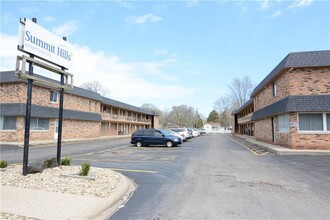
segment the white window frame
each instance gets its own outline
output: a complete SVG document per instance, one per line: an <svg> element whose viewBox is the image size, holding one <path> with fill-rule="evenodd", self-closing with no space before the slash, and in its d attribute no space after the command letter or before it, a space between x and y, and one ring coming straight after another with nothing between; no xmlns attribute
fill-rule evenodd
<svg viewBox="0 0 330 220"><path fill-rule="evenodd" d="M31 119L36 119L37 121L37 129L39 127L38 124L39 119L43 119L48 120L48 129L46 130L33 129L31 126L31 123L30 126L30 130L36 132L48 132L49 130L50 125L49 120L49 118L42 118L34 117L32 118L31 116Z"/></svg>
<svg viewBox="0 0 330 220"><path fill-rule="evenodd" d="M51 90L50 93L50 102L53 103L58 103L59 93L57 91L53 90ZM56 93L56 101L55 101L51 99L52 97L51 93L52 95L52 93Z"/></svg>
<svg viewBox="0 0 330 220"><path fill-rule="evenodd" d="M326 115L330 113L330 112L301 112L297 114L298 129L298 133L303 134L330 134L330 131L327 130L327 126L328 128L330 125L327 125L327 120ZM299 123L299 115L302 114L322 114L323 130L312 130L308 131L304 130L300 130Z"/></svg>
<svg viewBox="0 0 330 220"><path fill-rule="evenodd" d="M0 123L1 123L0 128L1 132L14 131L18 130L17 129L17 117L16 116L0 116L2 118L3 118ZM6 117L15 117L15 129L3 129L3 124L2 123L4 122L4 118Z"/></svg>
<svg viewBox="0 0 330 220"><path fill-rule="evenodd" d="M275 80L272 85L272 93L273 97L276 97L277 95L277 81Z"/></svg>
<svg viewBox="0 0 330 220"><path fill-rule="evenodd" d="M277 132L282 133L289 133L290 131L290 115L289 113L285 113L285 114L278 115L277 118ZM284 119L287 119L284 123L285 126L284 126L280 128L280 125L282 125L282 123L281 123L279 118L281 117L284 117Z"/></svg>

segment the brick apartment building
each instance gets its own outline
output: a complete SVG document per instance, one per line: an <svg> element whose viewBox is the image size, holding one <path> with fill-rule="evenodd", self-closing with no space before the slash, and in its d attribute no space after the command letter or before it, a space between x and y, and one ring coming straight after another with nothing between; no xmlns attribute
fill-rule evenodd
<svg viewBox="0 0 330 220"><path fill-rule="evenodd" d="M104 97L99 94L74 86L73 90L65 91L62 134L62 139L85 138L95 138L105 136L124 134L131 134L137 129L158 127L158 116L152 112L147 110ZM14 71L0 72L0 142L20 142L24 141L25 114L27 93L27 82L14 76ZM59 92L45 86L33 85L31 116L30 140L51 140L57 138L57 131L59 110Z"/></svg>
<svg viewBox="0 0 330 220"><path fill-rule="evenodd" d="M298 52L289 54L278 64L254 90L249 101L239 109L233 112L233 134L242 134L254 136L257 140L265 142L272 143L293 149L325 149L330 150L330 51L313 51L311 52Z"/></svg>

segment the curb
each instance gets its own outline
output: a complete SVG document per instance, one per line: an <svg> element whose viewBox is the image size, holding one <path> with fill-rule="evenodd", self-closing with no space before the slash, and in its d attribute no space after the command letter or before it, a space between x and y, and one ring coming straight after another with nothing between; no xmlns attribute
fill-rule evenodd
<svg viewBox="0 0 330 220"><path fill-rule="evenodd" d="M241 138L246 141L253 144L256 144L261 147L266 149L271 152L277 155L330 155L330 150L299 150L291 149L283 147L277 145L273 145L266 143L252 140L246 137L234 135L235 136Z"/></svg>
<svg viewBox="0 0 330 220"><path fill-rule="evenodd" d="M115 211L119 209L119 207L127 200L124 198L129 198L128 194L132 194L135 189L135 185L133 181L119 172L114 171L112 171L117 173L120 177L122 181L122 185L121 183L110 196L106 198L104 198L104 202L105 206L103 207L97 212L90 216L89 217L89 218L94 219L106 219L110 217ZM131 187L134 186L133 188Z"/></svg>
<svg viewBox="0 0 330 220"><path fill-rule="evenodd" d="M9 186L1 186L1 202L6 201L6 206L0 206L0 213L7 213L9 217L12 216L29 216L29 218L38 219L46 219L50 216L57 216L54 218L63 219L107 219L126 203L136 188L132 180L120 173L112 170L116 174L118 175L118 183L113 190L112 194L107 197L103 198L88 196L68 194L61 192L44 192L40 194L40 190L27 190L27 189ZM42 200L49 197L53 198L46 201L39 206L31 206L30 203L34 204L34 199L42 198ZM24 194L21 200L17 199L14 195L20 195L20 192ZM40 209L42 204L47 204L41 211ZM70 203L61 203L60 200L65 200ZM68 209L66 210L60 211L63 209ZM59 206L56 205L60 202Z"/></svg>
<svg viewBox="0 0 330 220"><path fill-rule="evenodd" d="M132 135L120 135L116 136L113 136L97 138L76 139L72 139L62 140L62 144L69 144L82 143L86 143L96 141L101 141L114 139L127 138L131 136ZM53 145L57 145L57 140L53 140L51 141L47 141L33 142L33 141L29 143L29 147L37 148L40 147L44 147ZM13 145L22 148L24 147L24 143L20 142L1 142L1 145Z"/></svg>

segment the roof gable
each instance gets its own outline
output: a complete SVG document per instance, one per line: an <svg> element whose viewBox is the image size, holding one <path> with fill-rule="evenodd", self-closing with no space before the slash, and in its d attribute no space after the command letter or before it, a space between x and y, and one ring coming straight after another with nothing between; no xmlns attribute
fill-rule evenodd
<svg viewBox="0 0 330 220"><path fill-rule="evenodd" d="M306 67L330 67L330 50L326 50L324 51L299 52L290 53L274 68L254 90L251 95L251 98L253 98L269 83L279 74L285 69L291 68Z"/></svg>

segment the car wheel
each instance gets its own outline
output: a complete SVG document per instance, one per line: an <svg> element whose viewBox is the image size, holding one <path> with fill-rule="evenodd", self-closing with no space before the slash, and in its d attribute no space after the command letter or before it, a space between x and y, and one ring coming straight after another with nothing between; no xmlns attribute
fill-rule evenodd
<svg viewBox="0 0 330 220"><path fill-rule="evenodd" d="M137 147L142 147L143 145L142 141L137 141L136 144Z"/></svg>
<svg viewBox="0 0 330 220"><path fill-rule="evenodd" d="M166 144L167 147L172 147L173 145L172 141L167 141Z"/></svg>

